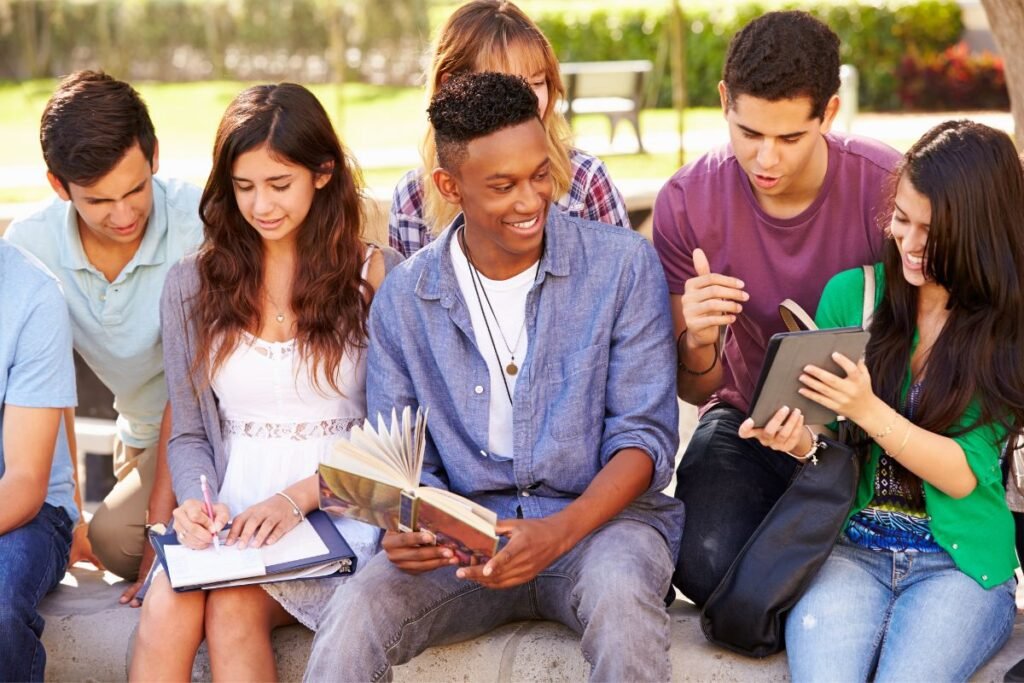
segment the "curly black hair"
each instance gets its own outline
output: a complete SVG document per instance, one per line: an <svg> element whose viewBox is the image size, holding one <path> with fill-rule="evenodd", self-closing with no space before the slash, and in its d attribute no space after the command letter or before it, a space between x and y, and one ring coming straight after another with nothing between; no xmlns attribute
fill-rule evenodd
<svg viewBox="0 0 1024 683"><path fill-rule="evenodd" d="M464 160L469 142L503 129L521 124L533 118L539 118L537 97L525 80L518 76L492 72L455 74L444 83L431 100L427 113L435 132L438 160L441 166L454 173Z"/></svg>
<svg viewBox="0 0 1024 683"><path fill-rule="evenodd" d="M729 46L723 72L729 105L734 106L736 97L743 94L774 102L779 100L807 96L812 100L811 118L823 118L827 103L839 88L839 38L829 27L808 13L801 11L778 11L768 13L749 23L734 36Z"/></svg>

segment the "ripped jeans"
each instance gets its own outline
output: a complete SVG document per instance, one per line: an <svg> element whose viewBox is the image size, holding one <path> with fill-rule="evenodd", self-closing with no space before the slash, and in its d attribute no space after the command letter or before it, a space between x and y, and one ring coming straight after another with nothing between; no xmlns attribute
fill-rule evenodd
<svg viewBox="0 0 1024 683"><path fill-rule="evenodd" d="M878 683L893 681L965 681L1000 649L1012 633L1015 616L1015 578L987 590L957 568L948 553L881 552L864 549L845 541L845 537L834 547L833 552L786 620L786 642L791 678L794 683L825 680L838 682L874 680Z"/></svg>

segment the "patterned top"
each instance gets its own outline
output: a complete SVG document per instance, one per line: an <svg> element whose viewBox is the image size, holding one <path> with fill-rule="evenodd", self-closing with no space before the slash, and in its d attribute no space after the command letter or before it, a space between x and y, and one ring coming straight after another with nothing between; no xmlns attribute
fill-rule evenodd
<svg viewBox="0 0 1024 683"><path fill-rule="evenodd" d="M570 153L572 177L568 192L553 203L569 215L627 228L631 227L625 204L620 192L612 182L604 163L597 158L574 149ZM413 169L405 174L395 188L388 221L389 244L407 258L436 238L424 217L425 206L422 169Z"/></svg>
<svg viewBox="0 0 1024 683"><path fill-rule="evenodd" d="M875 478L875 495L869 506L852 517L846 533L851 542L866 549L884 551L937 552L942 550L932 535L924 500L925 492L920 480L909 486L904 480L905 467L884 453L880 456ZM903 413L910 421L919 403L923 384L919 382L910 387Z"/></svg>

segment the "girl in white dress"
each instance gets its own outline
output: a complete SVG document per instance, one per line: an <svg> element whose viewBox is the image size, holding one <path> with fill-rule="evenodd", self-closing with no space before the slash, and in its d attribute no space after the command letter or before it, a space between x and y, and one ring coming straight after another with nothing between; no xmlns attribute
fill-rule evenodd
<svg viewBox="0 0 1024 683"><path fill-rule="evenodd" d="M177 265L168 276L161 307L168 384L174 420L168 459L179 503L172 522L181 543L196 550L209 546L215 533L232 521L225 545L255 547L276 542L319 504L315 468L334 443L365 417L365 322L371 298L385 275L384 254L360 241L361 219L357 171L344 152L322 106L307 89L291 84L249 87L228 107L218 130L212 171L199 206L207 234L201 252ZM188 680L198 646L207 639L213 679L274 680L277 676L270 635L274 627L297 622L316 629L321 607L344 577L322 578L175 594L163 572L156 574L144 604L129 676L135 680ZM340 518L335 523L357 555L357 567L377 549L378 529ZM212 520L205 513L198 475L204 474L218 495Z"/></svg>

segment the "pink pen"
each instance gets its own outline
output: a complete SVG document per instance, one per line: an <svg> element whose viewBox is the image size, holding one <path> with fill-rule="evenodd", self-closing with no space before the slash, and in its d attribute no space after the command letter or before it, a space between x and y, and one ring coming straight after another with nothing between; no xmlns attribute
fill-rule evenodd
<svg viewBox="0 0 1024 683"><path fill-rule="evenodd" d="M200 477L200 482L204 500L204 505L205 511L210 520L214 521L214 511L207 479L204 473ZM220 547L218 534L214 533L213 536L213 543L216 550L219 551Z"/></svg>

